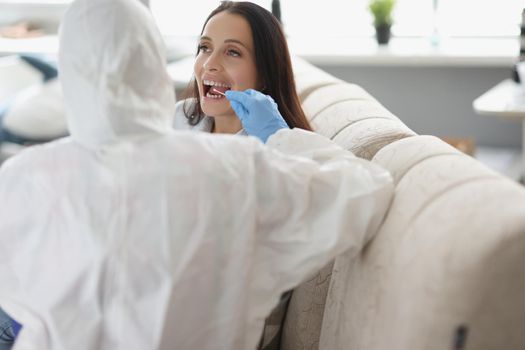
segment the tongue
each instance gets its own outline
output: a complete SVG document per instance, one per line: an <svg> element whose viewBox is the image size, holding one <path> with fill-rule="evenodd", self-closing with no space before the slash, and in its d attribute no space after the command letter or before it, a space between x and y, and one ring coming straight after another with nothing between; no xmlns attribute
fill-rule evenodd
<svg viewBox="0 0 525 350"><path fill-rule="evenodd" d="M210 93L215 94L224 95L224 93L230 88L214 86L210 88Z"/></svg>

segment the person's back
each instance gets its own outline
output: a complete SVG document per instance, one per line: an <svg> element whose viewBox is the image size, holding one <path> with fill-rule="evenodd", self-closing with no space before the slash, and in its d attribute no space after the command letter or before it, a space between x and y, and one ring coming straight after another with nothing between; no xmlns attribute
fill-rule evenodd
<svg viewBox="0 0 525 350"><path fill-rule="evenodd" d="M136 0L76 0L66 14L61 33L60 70L71 137L27 150L6 162L0 171L0 200L10 206L0 212L0 237L10 245L0 246L0 273L4 279L0 287L0 306L24 326L17 340L17 349L244 349L255 347L266 315L284 292L346 248L358 251L372 236L388 206L392 190L390 176L383 170L356 158L318 135L298 130L282 130L268 139L268 147L309 158L290 157L264 146L254 138L177 132L170 129L175 99L166 71L161 39L147 12Z"/></svg>
<svg viewBox="0 0 525 350"><path fill-rule="evenodd" d="M42 309L33 310L44 318L52 343L59 339L63 348L110 349L122 345L121 340L113 340L104 336L106 326L139 336L134 339L133 349L153 349L151 329L160 332L165 327L166 306L176 307L171 316L176 318L173 333L186 336L181 341L190 343L191 330L196 324L203 325L220 314L222 318L243 317L235 308L245 309L248 301L241 298L249 287L246 269L253 260L257 192L252 183L256 177L252 154L261 146L253 139L233 140L233 136L211 136L177 132L159 139L138 143L125 143L94 153L67 139L29 149L3 168L0 187L2 198L8 200L14 211L4 211L2 228L24 221L26 227L16 227L17 234L2 253L2 260L32 279L26 281L14 276L11 281L19 280L19 286L10 286L20 297L20 301L31 300ZM222 334L213 334L208 349L221 340ZM31 330L38 326L23 318L24 328ZM12 215L21 207L23 218ZM63 315L67 317L67 323L56 323ZM225 215L224 205L232 215ZM36 238L35 245L26 244ZM37 338L41 345L47 340ZM83 346L77 345L84 336ZM59 334L71 334L68 339ZM221 295L223 300L213 299Z"/></svg>
<svg viewBox="0 0 525 350"><path fill-rule="evenodd" d="M388 204L389 180L380 170L366 176L370 169L360 168L358 160L336 184L348 182L355 190L337 196L330 170L318 176L315 162L282 156L272 163L281 170L273 175L265 165L266 154L259 143L251 138L177 132L159 139L136 143L124 143L96 152L91 152L69 139L27 150L2 170L0 192L14 209L1 214L2 227L17 227L1 259L15 271L24 271L8 280L17 282L7 294L18 295L14 305L29 303L42 324L19 310L29 345L48 344L50 349L111 349L122 347L129 349L240 349L256 342L263 320L282 292L293 286L337 252L350 246L357 250L366 240L366 225L376 226ZM309 198L312 182L324 182L327 192L318 202ZM348 223L331 222L341 214L334 210L343 203L343 209L350 211ZM339 225L343 225L355 236L342 239ZM324 221L318 220L312 206L321 213L326 210ZM351 196L364 199L353 205L346 203ZM298 177L292 181L281 179L288 172ZM12 215L21 207L23 218ZM367 219L351 221L364 215ZM279 142L279 133L272 140Z"/></svg>

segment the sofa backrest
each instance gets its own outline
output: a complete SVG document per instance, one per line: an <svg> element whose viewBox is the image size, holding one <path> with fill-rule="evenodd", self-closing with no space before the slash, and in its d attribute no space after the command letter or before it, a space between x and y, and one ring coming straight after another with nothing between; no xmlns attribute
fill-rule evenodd
<svg viewBox="0 0 525 350"><path fill-rule="evenodd" d="M343 256L336 259L325 309L319 349L364 349L368 350L391 349L525 349L525 297L525 189L520 185L504 177L432 136L416 136L398 141L386 146L377 153L373 160L392 172L396 185L395 196L386 218L376 237L356 259L351 261Z"/></svg>
<svg viewBox="0 0 525 350"><path fill-rule="evenodd" d="M347 83L339 83L318 88L310 94L303 102L303 107L315 131L330 138L359 157L370 159L383 147L399 139L415 135L415 133L359 86Z"/></svg>
<svg viewBox="0 0 525 350"><path fill-rule="evenodd" d="M297 90L302 102L302 106L315 131L334 140L346 149L351 151L358 156L367 159L371 159L377 151L386 145L396 140L417 135L404 124L361 87L357 85L348 83L336 78L303 60L294 56L293 63Z"/></svg>
<svg viewBox="0 0 525 350"><path fill-rule="evenodd" d="M301 59L293 56L294 75L297 89L304 110L315 131L334 140L338 143L358 156L369 160L383 147L393 141L417 135L405 125L360 86L342 81ZM295 289L290 300L283 329L283 334L281 340L281 349L316 349L319 341L326 297L328 290L332 268L332 262L310 279L306 281Z"/></svg>
<svg viewBox="0 0 525 350"><path fill-rule="evenodd" d="M342 256L337 258L333 271L331 264L294 290L288 309L280 349L462 349L465 341L468 349L525 348L525 336L520 333L525 320L525 301L520 300L525 288L525 197L523 188L432 136L418 136L361 88L334 78L303 61L295 59L301 69L295 70L297 86L307 115L316 131L331 138L357 155L377 162L392 172L396 183L395 199L377 236L353 262Z"/></svg>

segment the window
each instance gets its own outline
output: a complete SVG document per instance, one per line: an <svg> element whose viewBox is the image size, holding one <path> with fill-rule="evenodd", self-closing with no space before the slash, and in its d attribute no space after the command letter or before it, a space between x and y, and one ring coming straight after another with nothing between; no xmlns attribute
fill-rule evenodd
<svg viewBox="0 0 525 350"><path fill-rule="evenodd" d="M523 6L523 0L398 0L394 12L394 25L392 29L395 36L404 37L429 37L436 27L440 35L448 37L507 37L519 35L519 28ZM368 10L368 0L325 0L321 1L281 0L282 17L287 35L291 37L322 36L339 37L366 37L374 35L372 18ZM150 0L151 10L164 34L180 36L197 36L207 15L219 4L219 0L203 0L186 2L169 0ZM253 1L267 9L271 9L271 0Z"/></svg>
<svg viewBox="0 0 525 350"><path fill-rule="evenodd" d="M506 36L518 36L522 10L525 2L516 0L486 0L482 1L476 0L439 0L438 9L438 20L440 29L445 36L458 36L462 37L479 36L489 37Z"/></svg>
<svg viewBox="0 0 525 350"><path fill-rule="evenodd" d="M436 29L442 37L518 37L521 13L525 4L523 0L398 0L393 14L394 18L393 35L400 37L429 37ZM321 1L281 0L281 10L285 31L289 37L371 37L374 33L371 16L368 10L368 0L325 0ZM162 32L170 36L195 37L199 34L203 23L208 14L219 4L220 0L199 0L185 1L163 0L149 0L152 12ZM5 24L28 17L32 19L57 21L65 8L73 0L0 0L0 24ZM271 9L271 0L253 0L266 9Z"/></svg>
<svg viewBox="0 0 525 350"><path fill-rule="evenodd" d="M150 0L150 8L154 16L161 31L164 35L177 36L190 36L195 37L199 35L203 24L210 12L218 6L220 2L219 0L202 0L184 1L162 0ZM269 1L251 1L267 9L271 8L268 5Z"/></svg>

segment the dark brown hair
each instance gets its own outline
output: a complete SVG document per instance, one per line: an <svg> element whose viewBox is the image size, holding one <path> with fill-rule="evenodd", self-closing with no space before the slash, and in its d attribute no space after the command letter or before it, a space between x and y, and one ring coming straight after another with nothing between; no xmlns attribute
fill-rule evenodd
<svg viewBox="0 0 525 350"><path fill-rule="evenodd" d="M301 106L296 90L291 61L287 43L280 22L267 10L251 2L244 2L222 1L219 7L212 11L206 20L201 31L201 36L208 21L217 14L224 11L241 16L249 23L252 31L256 68L260 82L264 88L263 92L272 97L277 104L281 114L290 128L296 127L307 130L312 130ZM190 106L184 103L184 112L190 124L195 125L200 122L204 115L200 105L200 98L197 83L194 77L188 88L187 97L194 98Z"/></svg>

